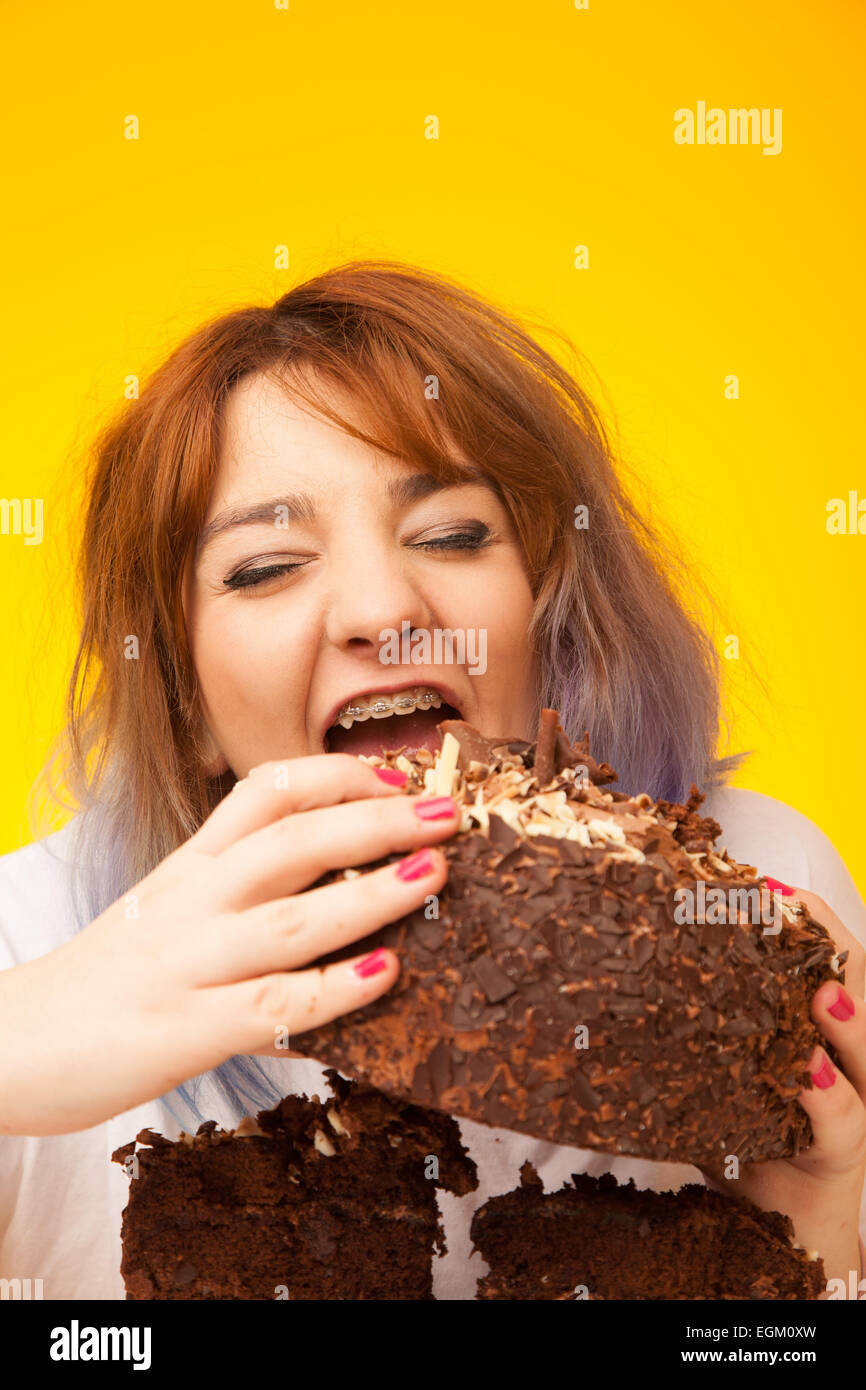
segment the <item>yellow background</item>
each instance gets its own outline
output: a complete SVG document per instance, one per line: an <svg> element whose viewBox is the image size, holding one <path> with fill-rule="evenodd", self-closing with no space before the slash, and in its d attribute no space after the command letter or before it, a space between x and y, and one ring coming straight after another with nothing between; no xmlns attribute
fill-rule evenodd
<svg viewBox="0 0 866 1390"><path fill-rule="evenodd" d="M0 853L30 840L25 797L58 724L76 636L68 581L80 454L97 422L121 400L127 374L143 373L207 316L248 301L266 302L319 269L354 256L395 257L451 273L510 310L566 331L597 370L627 456L645 477L659 515L673 523L731 616L726 626L768 682L766 697L741 662L726 662L739 703L733 747L756 750L737 781L794 805L826 830L866 891L863 582L866 536L828 536L826 501L866 487L864 464L863 105L864 8L860 0L760 0L705 7L690 0L592 0L583 12L567 0L427 5L292 0L288 11L267 3L156 3L128 8L103 1L7 11L3 247L6 313L0 496L44 498L46 538L40 547L0 535L4 679L0 693L5 767ZM701 101L721 107L783 108L783 149L775 158L756 147L679 147L673 141L674 111ZM589 245L589 270L573 268L573 247ZM741 399L725 400L724 377L739 375ZM289 246L289 270L275 270L275 246ZM124 139L124 117L139 118L140 139ZM423 138L428 115L440 119L439 140Z"/></svg>

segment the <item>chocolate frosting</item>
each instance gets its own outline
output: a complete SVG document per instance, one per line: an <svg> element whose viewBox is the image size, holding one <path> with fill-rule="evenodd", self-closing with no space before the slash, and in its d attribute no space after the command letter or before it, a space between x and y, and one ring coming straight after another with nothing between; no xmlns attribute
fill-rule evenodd
<svg viewBox="0 0 866 1390"><path fill-rule="evenodd" d="M400 1098L552 1142L657 1160L716 1165L732 1153L745 1163L794 1155L811 1142L810 1123L796 1096L811 1084L806 1064L821 1037L810 1015L810 997L825 979L844 979L832 940L802 905L782 904L781 930L768 932L736 913L724 924L679 925L675 918L677 888L761 889L764 879L714 846L720 827L698 813L703 797L694 786L685 806L603 790L617 775L589 755L588 739L572 745L547 717L542 749L518 739L488 739L462 721L443 721L460 745L456 793L465 806L462 829L441 846L450 866L435 918L423 908L323 960L323 964L384 945L398 952L402 973L392 990L370 1005L296 1038L301 1051ZM391 754L382 761L410 768L409 793L421 791L433 757L422 750L413 758Z"/></svg>

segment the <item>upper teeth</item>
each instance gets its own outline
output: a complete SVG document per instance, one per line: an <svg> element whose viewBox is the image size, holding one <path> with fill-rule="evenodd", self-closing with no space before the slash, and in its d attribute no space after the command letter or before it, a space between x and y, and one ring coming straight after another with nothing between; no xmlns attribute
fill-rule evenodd
<svg viewBox="0 0 866 1390"><path fill-rule="evenodd" d="M334 722L346 729L351 728L354 722L362 722L370 718L381 719L394 715L405 715L418 709L440 708L443 702L442 698L437 692L421 687L392 694L378 693L369 702L353 701L341 709Z"/></svg>

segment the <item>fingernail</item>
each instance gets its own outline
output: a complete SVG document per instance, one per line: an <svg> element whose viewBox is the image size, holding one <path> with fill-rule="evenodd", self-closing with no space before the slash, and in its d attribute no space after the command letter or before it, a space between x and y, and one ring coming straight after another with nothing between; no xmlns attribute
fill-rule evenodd
<svg viewBox="0 0 866 1390"><path fill-rule="evenodd" d="M405 784L407 780L407 774L398 769L386 768L375 768L374 770L377 776L385 783L392 786L401 786Z"/></svg>
<svg viewBox="0 0 866 1390"><path fill-rule="evenodd" d="M771 890L777 892L782 896L789 896L795 894L795 889L787 885L780 881L770 877L766 877L766 884Z"/></svg>
<svg viewBox="0 0 866 1390"><path fill-rule="evenodd" d="M417 800L414 804L415 813L422 821L452 818L457 812L456 803L452 797L446 796L423 800Z"/></svg>
<svg viewBox="0 0 866 1390"><path fill-rule="evenodd" d="M837 997L833 1005L828 1008L828 1012L836 1019L840 1021L847 1021L855 1013L855 1007L851 998L845 990L840 986Z"/></svg>
<svg viewBox="0 0 866 1390"><path fill-rule="evenodd" d="M396 869L396 876L404 881L412 881L427 875L435 869L435 861L429 850L422 849L400 862Z"/></svg>
<svg viewBox="0 0 866 1390"><path fill-rule="evenodd" d="M367 978L381 972L388 965L384 948L380 948L371 954L355 964L353 968L357 975L362 978Z"/></svg>
<svg viewBox="0 0 866 1390"><path fill-rule="evenodd" d="M821 1065L817 1071L811 1073L811 1077L813 1085L821 1089L827 1089L834 1084L836 1077L835 1071L828 1058L825 1055L822 1060Z"/></svg>

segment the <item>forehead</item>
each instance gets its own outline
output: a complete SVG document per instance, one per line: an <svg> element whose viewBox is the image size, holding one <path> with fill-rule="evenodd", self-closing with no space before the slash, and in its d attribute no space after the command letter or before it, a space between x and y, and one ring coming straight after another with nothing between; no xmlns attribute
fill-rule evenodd
<svg viewBox="0 0 866 1390"><path fill-rule="evenodd" d="M307 403L292 395L289 389L269 375L257 374L243 380L232 389L226 401L222 436L221 463L230 467L232 463L277 462L287 464L320 454L327 449L345 448L352 444L370 454L369 446L347 434L325 418L315 414ZM327 392L327 401L354 421L355 412L347 397L339 397L330 386Z"/></svg>
<svg viewBox="0 0 866 1390"><path fill-rule="evenodd" d="M402 509L456 484L490 486L480 469L466 462L455 463L460 476L442 476L358 439L299 400L278 381L260 374L240 381L226 400L220 464L204 523L197 538L196 556L220 537L250 526L272 524L278 506L295 520L311 522L333 513L334 503L361 496L373 479L379 505ZM321 390L326 403L348 420L375 435L375 424L365 426L352 398L333 389Z"/></svg>
<svg viewBox="0 0 866 1390"><path fill-rule="evenodd" d="M386 475L390 472L423 472L434 471L388 447L384 440L379 446L356 437L293 391L291 381L283 381L263 372L244 377L227 396L223 414L218 487L220 491L257 473L278 471L315 480L324 466L360 464ZM368 408L337 383L301 369L297 374L322 402L348 423L363 430L375 440L383 433L381 421L369 418ZM487 482L482 471L459 449L446 433L450 481Z"/></svg>

